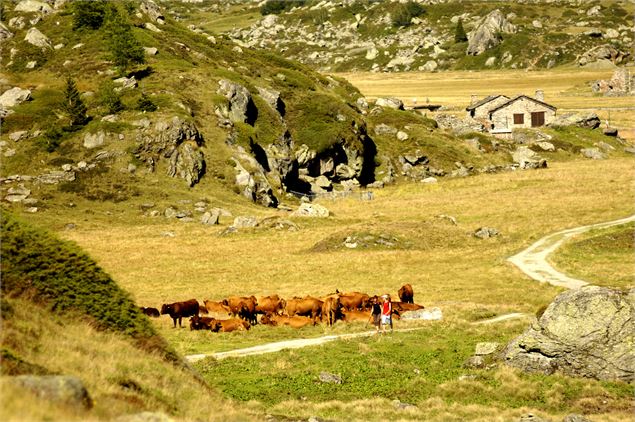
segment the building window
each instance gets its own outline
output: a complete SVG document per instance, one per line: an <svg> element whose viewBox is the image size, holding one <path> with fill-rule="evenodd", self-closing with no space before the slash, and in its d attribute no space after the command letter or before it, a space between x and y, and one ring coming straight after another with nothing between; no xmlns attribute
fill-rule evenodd
<svg viewBox="0 0 635 422"><path fill-rule="evenodd" d="M532 112L531 115L531 126L533 127L537 127L544 126L545 122L545 113L543 112Z"/></svg>
<svg viewBox="0 0 635 422"><path fill-rule="evenodd" d="M514 124L524 124L524 114L513 114L513 120Z"/></svg>

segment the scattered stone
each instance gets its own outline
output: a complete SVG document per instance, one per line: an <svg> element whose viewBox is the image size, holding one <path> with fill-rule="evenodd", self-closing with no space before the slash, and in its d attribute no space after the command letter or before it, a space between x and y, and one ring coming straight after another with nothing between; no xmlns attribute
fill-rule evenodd
<svg viewBox="0 0 635 422"><path fill-rule="evenodd" d="M158 49L155 47L143 47L145 54L149 56L154 56L158 54Z"/></svg>
<svg viewBox="0 0 635 422"><path fill-rule="evenodd" d="M592 422L592 420L583 415L577 414L570 414L565 416L562 422Z"/></svg>
<svg viewBox="0 0 635 422"><path fill-rule="evenodd" d="M512 153L512 158L514 162L518 164L520 169L528 169L547 168L547 162L543 159L536 153L527 146L519 146L517 150Z"/></svg>
<svg viewBox="0 0 635 422"><path fill-rule="evenodd" d="M11 157L15 155L16 154L16 150L12 148L8 149L3 153L4 158L5 157Z"/></svg>
<svg viewBox="0 0 635 422"><path fill-rule="evenodd" d="M18 87L14 87L4 92L0 97L0 108L10 108L32 99L31 95L31 91L27 89L22 89Z"/></svg>
<svg viewBox="0 0 635 422"><path fill-rule="evenodd" d="M396 399L392 401L392 403L393 407L397 410L418 410L417 406L407 403L399 401L401 400Z"/></svg>
<svg viewBox="0 0 635 422"><path fill-rule="evenodd" d="M172 231L165 231L161 233L161 236L164 237L174 238L177 235Z"/></svg>
<svg viewBox="0 0 635 422"><path fill-rule="evenodd" d="M53 10L50 5L46 3L41 1L31 0L23 0L18 3L14 9L15 12L40 13L46 15L53 13Z"/></svg>
<svg viewBox="0 0 635 422"><path fill-rule="evenodd" d="M155 21L160 24L164 24L164 17L158 5L154 1L150 0L145 0L141 3L140 8L141 12L145 13L152 21Z"/></svg>
<svg viewBox="0 0 635 422"><path fill-rule="evenodd" d="M590 159L597 160L606 159L607 155L603 152L602 152L597 148L585 148L580 150L581 154L585 157Z"/></svg>
<svg viewBox="0 0 635 422"><path fill-rule="evenodd" d="M74 223L69 223L64 226L64 229L68 231L69 230L73 230L77 228L76 224Z"/></svg>
<svg viewBox="0 0 635 422"><path fill-rule="evenodd" d="M69 405L77 409L86 410L91 408L93 404L92 400L82 381L78 378L73 376L64 376L50 375L44 376L24 375L19 376L3 377L1 381L29 390L37 396L42 399L64 404Z"/></svg>
<svg viewBox="0 0 635 422"><path fill-rule="evenodd" d="M26 69L34 69L37 65L37 61L29 61L25 66Z"/></svg>
<svg viewBox="0 0 635 422"><path fill-rule="evenodd" d="M607 136L616 137L618 136L618 129L613 127L608 127L603 129L603 134Z"/></svg>
<svg viewBox="0 0 635 422"><path fill-rule="evenodd" d="M485 66L487 67L491 67L495 65L497 58L494 56L490 57L485 61Z"/></svg>
<svg viewBox="0 0 635 422"><path fill-rule="evenodd" d="M500 343L492 342L482 342L477 344L475 348L475 355L479 356L490 355L496 352L498 348L499 344Z"/></svg>
<svg viewBox="0 0 635 422"><path fill-rule="evenodd" d="M32 192L23 185L21 184L16 187L9 188L6 197L5 195L5 200L9 202L21 202L25 200Z"/></svg>
<svg viewBox="0 0 635 422"><path fill-rule="evenodd" d="M176 420L160 412L150 412L146 411L144 412L120 416L113 420L115 422L174 422Z"/></svg>
<svg viewBox="0 0 635 422"><path fill-rule="evenodd" d="M53 49L51 44L50 39L43 34L36 28L32 26L27 32L24 40L33 45L42 48L46 48Z"/></svg>
<svg viewBox="0 0 635 422"><path fill-rule="evenodd" d="M220 212L217 210L211 210L213 211L209 211L205 212L201 218L201 223L205 225L215 225L219 224Z"/></svg>
<svg viewBox="0 0 635 422"><path fill-rule="evenodd" d="M342 379L340 376L326 372L322 371L319 375L319 380L323 383L343 384L342 383Z"/></svg>
<svg viewBox="0 0 635 422"><path fill-rule="evenodd" d="M285 113L285 106L280 97L280 92L275 90L262 87L257 87L258 92L261 97L275 110L283 117ZM268 15L271 16L276 16L274 15Z"/></svg>
<svg viewBox="0 0 635 422"><path fill-rule="evenodd" d="M258 223L258 227L274 229L278 230L297 231L300 229L296 224L289 220L278 217L268 217L263 219Z"/></svg>
<svg viewBox="0 0 635 422"><path fill-rule="evenodd" d="M405 320L443 320L443 315L441 309L437 307L435 307L429 310L425 309L421 309L413 311L407 311L402 313L401 318Z"/></svg>
<svg viewBox="0 0 635 422"><path fill-rule="evenodd" d="M387 98L378 98L375 103L378 106L390 108L398 110L404 110L404 106L402 101L400 99L393 97L389 97Z"/></svg>
<svg viewBox="0 0 635 422"><path fill-rule="evenodd" d="M10 134L9 135L9 139L15 142L25 139L28 137L28 131L17 131Z"/></svg>
<svg viewBox="0 0 635 422"><path fill-rule="evenodd" d="M9 23L9 27L14 28L21 30L22 29L26 26L25 21L23 16L18 16L10 19L8 25ZM6 38L3 38L1 34L0 35L0 40L8 39L9 38L13 36L13 34ZM1 28L4 25L0 25ZM4 29L6 30L6 26Z"/></svg>
<svg viewBox="0 0 635 422"><path fill-rule="evenodd" d="M147 23L144 23L144 28L156 33L158 33L163 32L153 24L149 22L145 22Z"/></svg>
<svg viewBox="0 0 635 422"><path fill-rule="evenodd" d="M133 89L137 87L138 85L136 78L133 76L129 78L124 77L120 77L112 81L116 84L117 84L121 85L120 89Z"/></svg>
<svg viewBox="0 0 635 422"><path fill-rule="evenodd" d="M616 151L615 150L615 148L611 145L607 143L601 141L596 144L602 151L609 153L608 152Z"/></svg>
<svg viewBox="0 0 635 422"><path fill-rule="evenodd" d="M518 421L519 422L552 422L550 421L542 418L538 416L531 413L526 413L528 414L523 414Z"/></svg>
<svg viewBox="0 0 635 422"><path fill-rule="evenodd" d="M329 210L325 207L321 205L317 204L306 203L302 203L297 210L292 213L293 216L304 217L313 217L324 218L329 216L330 214Z"/></svg>
<svg viewBox="0 0 635 422"><path fill-rule="evenodd" d="M177 210L176 209L172 207L169 207L165 209L163 215L167 218L175 218L177 214Z"/></svg>
<svg viewBox="0 0 635 422"><path fill-rule="evenodd" d="M633 146L629 147L625 147L624 149L624 152L632 154L635 154L635 147L631 147Z"/></svg>
<svg viewBox="0 0 635 422"><path fill-rule="evenodd" d="M63 164L61 167L63 171L72 171L72 165L70 164Z"/></svg>
<svg viewBox="0 0 635 422"><path fill-rule="evenodd" d="M463 366L464 368L475 369L481 369L485 368L486 364L485 360L483 356L473 355L464 362Z"/></svg>
<svg viewBox="0 0 635 422"><path fill-rule="evenodd" d="M632 322L635 317L635 289L623 291L597 286L585 286L580 288L566 291L558 296L547 308L539 319L524 333L512 341L505 350L505 359L507 364L528 372L541 372L550 374L557 370L567 375L604 380L619 380L632 383L635 379L635 356L632 352L632 346L635 339L635 332L632 328Z"/></svg>
<svg viewBox="0 0 635 422"><path fill-rule="evenodd" d="M404 141L408 139L409 137L407 133L402 131L398 131L396 135L397 139L400 141Z"/></svg>
<svg viewBox="0 0 635 422"><path fill-rule="evenodd" d="M499 235L500 234L498 230L494 228L485 227L481 227L474 232L474 236L481 239L486 239L495 237Z"/></svg>
<svg viewBox="0 0 635 422"><path fill-rule="evenodd" d="M422 71L433 72L438 69L438 63L434 60L429 60L422 66L420 66L420 70Z"/></svg>
<svg viewBox="0 0 635 422"><path fill-rule="evenodd" d="M555 146L552 143L544 141L541 141L536 143L543 151L552 152L556 151L555 150Z"/></svg>
<svg viewBox="0 0 635 422"><path fill-rule="evenodd" d="M232 226L238 229L239 228L252 228L257 226L258 225L258 221L256 217L252 216L237 216L234 220Z"/></svg>
<svg viewBox="0 0 635 422"><path fill-rule="evenodd" d="M456 218L452 216L448 215L440 214L442 215L437 215L436 218L439 219L446 220L450 222L454 225L457 225L458 223Z"/></svg>
<svg viewBox="0 0 635 422"><path fill-rule="evenodd" d="M430 176L428 177L426 177L420 181L423 183L428 184L434 184L438 182L437 178Z"/></svg>
<svg viewBox="0 0 635 422"><path fill-rule="evenodd" d="M377 135L390 134L395 134L399 131L397 129L393 127L383 123L379 123L381 124L376 125L374 129L374 133Z"/></svg>
<svg viewBox="0 0 635 422"><path fill-rule="evenodd" d="M105 142L105 134L102 130L94 134L88 133L84 136L83 146L88 149L96 148L102 146Z"/></svg>

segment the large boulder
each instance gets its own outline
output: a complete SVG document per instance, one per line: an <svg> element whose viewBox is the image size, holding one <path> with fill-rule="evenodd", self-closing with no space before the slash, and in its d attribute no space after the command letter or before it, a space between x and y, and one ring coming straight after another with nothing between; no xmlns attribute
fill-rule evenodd
<svg viewBox="0 0 635 422"><path fill-rule="evenodd" d="M273 190L260 165L255 159L245 152L239 149L237 153L237 157L233 158L235 173L236 171L235 183L240 193L244 196L256 203L268 207L277 207L279 202L275 195L273 194ZM247 168L251 169L250 172Z"/></svg>
<svg viewBox="0 0 635 422"><path fill-rule="evenodd" d="M547 162L542 158L535 152L526 146L519 146L516 151L512 152L512 158L514 162L518 164L521 169L542 168L547 167Z"/></svg>
<svg viewBox="0 0 635 422"><path fill-rule="evenodd" d="M150 0L144 0L140 6L140 10L148 16L151 20L164 25L164 16L159 7L154 1Z"/></svg>
<svg viewBox="0 0 635 422"><path fill-rule="evenodd" d="M253 125L257 117L258 111L252 99L250 92L243 86L225 79L223 79L218 82L219 86L218 93L224 96L228 101L228 105L221 110L221 113L227 117L233 122L245 122L251 125Z"/></svg>
<svg viewBox="0 0 635 422"><path fill-rule="evenodd" d="M394 97L390 97L386 98L379 98L377 99L375 104L378 106L390 108L398 110L403 110L404 106L403 102L399 99Z"/></svg>
<svg viewBox="0 0 635 422"><path fill-rule="evenodd" d="M615 64L619 64L625 61L630 55L630 53L621 51L609 44L604 44L592 48L577 58L579 66L584 66L601 60L605 60Z"/></svg>
<svg viewBox="0 0 635 422"><path fill-rule="evenodd" d="M259 96L265 100L268 104L282 116L284 116L285 112L285 106L284 102L280 99L280 92L272 89L261 87L257 87L258 92ZM268 15L271 16L276 16L274 15Z"/></svg>
<svg viewBox="0 0 635 422"><path fill-rule="evenodd" d="M40 13L46 15L54 12L50 5L45 2L33 0L23 0L18 3L14 9L14 11L19 12L36 13Z"/></svg>
<svg viewBox="0 0 635 422"><path fill-rule="evenodd" d="M635 319L635 288L626 292L598 286L586 286L579 289L567 291L559 295L547 308L541 317L524 333L512 341L507 347L504 353L505 360L508 365L530 372L541 372L549 374L557 370L569 375L604 380L620 380L628 382L635 382L635 354L633 348L635 333L633 326Z"/></svg>
<svg viewBox="0 0 635 422"><path fill-rule="evenodd" d="M600 126L601 121L597 114L593 113L566 113L559 116L547 126L555 127L574 126L583 128L594 129Z"/></svg>
<svg viewBox="0 0 635 422"><path fill-rule="evenodd" d="M498 45L501 42L500 33L512 33L516 32L516 27L508 21L500 10L496 9L483 18L477 25L475 30L470 33L468 37L469 41L467 51L467 55L478 55L489 49Z"/></svg>
<svg viewBox="0 0 635 422"><path fill-rule="evenodd" d="M32 99L31 95L31 91L27 89L22 89L18 87L14 87L4 92L0 97L0 108L4 109L13 107L24 102Z"/></svg>
<svg viewBox="0 0 635 422"><path fill-rule="evenodd" d="M292 213L293 216L304 217L315 217L322 218L329 217L330 213L328 209L321 205L317 204L305 203L307 202L301 204L297 210Z"/></svg>
<svg viewBox="0 0 635 422"><path fill-rule="evenodd" d="M25 375L10 377L3 377L3 382L28 390L41 399L47 400L72 406L80 410L90 409L93 404L92 400L82 381L78 378L73 376L55 376L49 375L43 376Z"/></svg>
<svg viewBox="0 0 635 422"><path fill-rule="evenodd" d="M43 34L36 28L32 26L27 32L24 40L33 45L41 48L45 48L52 49L52 45L49 38Z"/></svg>
<svg viewBox="0 0 635 422"><path fill-rule="evenodd" d="M7 40L13 37L14 35L7 27L4 23L0 22L0 42L6 41Z"/></svg>
<svg viewBox="0 0 635 422"><path fill-rule="evenodd" d="M137 147L134 153L135 157L146 163L150 171L154 171L161 158L169 159L167 174L173 177L179 177L185 180L190 187L196 184L205 173L205 163L204 156L199 147L203 145L203 138L193 123L175 117L171 120L159 121L154 126L140 130L137 135Z"/></svg>

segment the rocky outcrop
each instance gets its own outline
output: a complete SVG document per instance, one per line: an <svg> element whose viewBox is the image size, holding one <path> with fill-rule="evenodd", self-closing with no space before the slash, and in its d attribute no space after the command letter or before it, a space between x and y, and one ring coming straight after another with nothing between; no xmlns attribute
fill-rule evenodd
<svg viewBox="0 0 635 422"><path fill-rule="evenodd" d="M628 69L624 68L617 68L613 74L610 80L598 80L592 83L591 88L594 93L601 93L607 96L635 95L635 76L630 77Z"/></svg>
<svg viewBox="0 0 635 422"><path fill-rule="evenodd" d="M305 203L307 202L301 204L297 210L292 213L293 216L304 217L324 218L329 217L330 213L328 209L321 205L317 204Z"/></svg>
<svg viewBox="0 0 635 422"><path fill-rule="evenodd" d="M163 14L158 5L154 1L150 0L144 0L140 6L140 10L148 16L151 20L160 24L164 24L165 23Z"/></svg>
<svg viewBox="0 0 635 422"><path fill-rule="evenodd" d="M597 114L593 113L582 114L578 113L566 113L559 116L547 126L555 127L574 126L583 128L592 129L599 127L601 123L600 119Z"/></svg>
<svg viewBox="0 0 635 422"><path fill-rule="evenodd" d="M205 173L205 162L203 152L199 149L203 144L203 138L193 123L175 117L169 121L159 121L154 126L140 130L137 135L137 147L134 153L135 157L147 164L149 171L154 171L161 158L169 159L167 172L169 176L182 178L191 186L195 185Z"/></svg>
<svg viewBox="0 0 635 422"><path fill-rule="evenodd" d="M500 33L512 33L516 32L516 27L507 20L499 9L493 11L481 20L477 25L476 29L468 35L469 44L467 50L467 55L478 55L493 47L497 46L501 42Z"/></svg>
<svg viewBox="0 0 635 422"><path fill-rule="evenodd" d="M92 400L82 381L78 378L73 376L58 376L48 375L44 376L26 375L2 378L3 383L11 384L30 391L38 397L42 399L64 404L69 405L79 410L83 410L90 409L93 404Z"/></svg>
<svg viewBox="0 0 635 422"><path fill-rule="evenodd" d="M27 42L35 46L42 48L52 49L52 46L50 40L47 36L43 34L36 28L32 26L27 32L24 39Z"/></svg>
<svg viewBox="0 0 635 422"><path fill-rule="evenodd" d="M518 164L520 169L525 169L546 168L547 164L546 160L542 158L535 152L526 146L521 146L516 149L512 154L512 158L514 162Z"/></svg>
<svg viewBox="0 0 635 422"><path fill-rule="evenodd" d="M605 380L620 380L630 382L635 381L635 354L633 348L635 333L632 326L635 319L635 289L625 292L599 286L586 286L581 288L561 293L547 308L541 317L524 333L509 344L504 353L505 360L508 365L530 372L539 372L550 374L556 371L560 371L568 375Z"/></svg>
<svg viewBox="0 0 635 422"><path fill-rule="evenodd" d="M22 0L15 6L14 11L19 12L36 13L40 13L44 15L53 13L53 9L45 2L33 0Z"/></svg>
<svg viewBox="0 0 635 422"><path fill-rule="evenodd" d="M258 92L259 96L265 100L269 106L280 114L281 117L284 117L285 113L285 105L280 96L280 92L276 90L262 87L257 87Z"/></svg>
<svg viewBox="0 0 635 422"><path fill-rule="evenodd" d="M242 85L223 79L218 82L219 86L218 93L224 96L229 102L219 108L220 113L234 123L239 122L247 123L253 126L258 114L258 110L253 102L250 92Z"/></svg>
<svg viewBox="0 0 635 422"><path fill-rule="evenodd" d="M378 98L375 103L378 106L390 108L398 110L404 110L404 106L403 102L399 99L394 97L389 97L387 98Z"/></svg>
<svg viewBox="0 0 635 422"><path fill-rule="evenodd" d="M582 54L577 60L577 61L580 66L584 66L601 60L605 60L617 65L626 62L631 53L621 51L609 44L604 44L593 48Z"/></svg>
<svg viewBox="0 0 635 422"><path fill-rule="evenodd" d="M236 187L242 195L259 204L268 207L277 207L279 202L265 174L265 170L258 161L249 154L241 147L235 148L235 155L232 159L234 163L234 169L236 173L235 180Z"/></svg>
<svg viewBox="0 0 635 422"><path fill-rule="evenodd" d="M22 89L18 87L14 87L4 92L0 97L0 108L4 109L13 107L23 102L31 100L31 91L27 89Z"/></svg>
<svg viewBox="0 0 635 422"><path fill-rule="evenodd" d="M6 41L14 36L14 34L6 27L4 23L0 22L0 42Z"/></svg>

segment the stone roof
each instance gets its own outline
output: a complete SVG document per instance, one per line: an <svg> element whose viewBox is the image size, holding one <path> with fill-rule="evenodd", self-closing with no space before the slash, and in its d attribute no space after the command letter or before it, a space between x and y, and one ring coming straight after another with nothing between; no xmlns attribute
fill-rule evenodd
<svg viewBox="0 0 635 422"><path fill-rule="evenodd" d="M526 95L519 95L502 104L490 110L489 111L490 114L496 111L506 107L510 105L514 102L522 98L529 100L544 106L551 109L555 111L557 109L556 107L532 97L530 97Z"/></svg>
<svg viewBox="0 0 635 422"><path fill-rule="evenodd" d="M491 101L499 97L501 97L510 98L506 96L501 94L494 94L496 95L492 95L488 96L481 100L473 104L472 104L465 109L468 111L470 111L490 102Z"/></svg>

